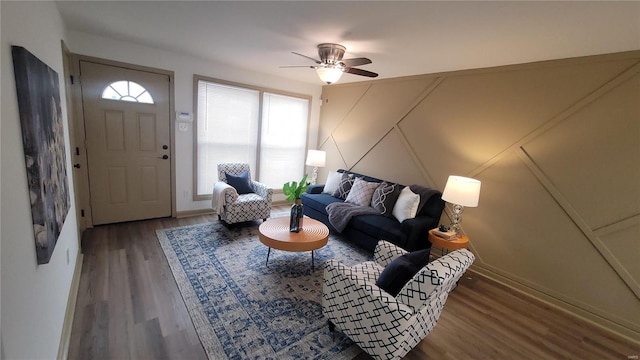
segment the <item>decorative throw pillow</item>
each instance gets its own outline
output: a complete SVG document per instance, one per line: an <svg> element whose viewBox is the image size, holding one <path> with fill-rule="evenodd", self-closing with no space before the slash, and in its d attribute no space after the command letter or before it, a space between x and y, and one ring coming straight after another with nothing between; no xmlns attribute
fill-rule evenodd
<svg viewBox="0 0 640 360"><path fill-rule="evenodd" d="M226 178L229 185L235 188L238 194L245 194L254 192L251 185L248 172L246 171L236 175L225 173Z"/></svg>
<svg viewBox="0 0 640 360"><path fill-rule="evenodd" d="M391 217L394 206L401 192L400 188L398 184L392 184L385 182L381 182L372 195L371 206L385 216Z"/></svg>
<svg viewBox="0 0 640 360"><path fill-rule="evenodd" d="M327 177L327 179L324 186L323 193L329 194L333 194L337 189L341 181L341 178L342 174L337 172L330 172Z"/></svg>
<svg viewBox="0 0 640 360"><path fill-rule="evenodd" d="M341 180L340 183L335 191L332 195L332 196L345 200L348 195L349 191L351 190L354 180L350 174L343 173L341 176Z"/></svg>
<svg viewBox="0 0 640 360"><path fill-rule="evenodd" d="M361 178L356 178L351 189L348 194L345 200L346 202L361 206L370 207L372 198L374 192L380 183L374 182L368 182Z"/></svg>
<svg viewBox="0 0 640 360"><path fill-rule="evenodd" d="M409 186L412 192L416 193L420 196L420 200L417 211L417 214L421 213L423 208L432 195L440 192L435 189L430 188L419 185L414 184Z"/></svg>
<svg viewBox="0 0 640 360"><path fill-rule="evenodd" d="M420 196L417 194L413 193L409 187L405 187L401 192L394 206L392 213L395 218L400 222L402 222L407 219L414 218L417 212L418 204L419 206Z"/></svg>
<svg viewBox="0 0 640 360"><path fill-rule="evenodd" d="M406 283L412 279L415 274L419 272L422 268L428 264L429 260L430 249L426 249L408 253L397 258L388 265L382 272L376 281L376 285L388 293L395 297L406 284Z"/></svg>

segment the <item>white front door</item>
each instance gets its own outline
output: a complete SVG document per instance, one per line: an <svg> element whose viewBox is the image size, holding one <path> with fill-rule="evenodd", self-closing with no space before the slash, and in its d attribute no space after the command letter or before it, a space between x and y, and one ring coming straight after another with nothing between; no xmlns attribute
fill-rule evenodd
<svg viewBox="0 0 640 360"><path fill-rule="evenodd" d="M171 216L171 194L170 127L170 80L168 75L129 69L81 60L80 65L90 192L93 225Z"/></svg>

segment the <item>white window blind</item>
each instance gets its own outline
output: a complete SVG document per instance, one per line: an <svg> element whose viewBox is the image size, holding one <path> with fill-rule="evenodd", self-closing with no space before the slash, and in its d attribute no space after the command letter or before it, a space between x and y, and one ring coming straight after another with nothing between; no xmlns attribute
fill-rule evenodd
<svg viewBox="0 0 640 360"><path fill-rule="evenodd" d="M258 88L245 88L240 85L221 84L208 79L196 78L197 83L196 152L196 192L197 198L211 197L213 186L218 179L217 164L227 162L247 162L250 166L252 179L259 181L276 190L281 189L285 182L300 180L303 176L306 147L310 97L284 95Z"/></svg>
<svg viewBox="0 0 640 360"><path fill-rule="evenodd" d="M252 173L252 178L255 178L259 113L259 91L198 80L197 155L197 195L211 195L214 183L218 181L217 164L225 162L244 162L249 163Z"/></svg>
<svg viewBox="0 0 640 360"><path fill-rule="evenodd" d="M309 105L308 99L299 98L269 93L263 93L263 106L260 153L260 181L274 188L281 188L284 183L294 180L299 181L302 177L304 169L305 153L307 137L307 128Z"/></svg>

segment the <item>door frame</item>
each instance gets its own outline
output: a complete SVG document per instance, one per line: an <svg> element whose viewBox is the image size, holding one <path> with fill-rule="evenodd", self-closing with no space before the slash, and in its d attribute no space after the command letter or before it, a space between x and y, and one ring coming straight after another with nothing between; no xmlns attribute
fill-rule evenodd
<svg viewBox="0 0 640 360"><path fill-rule="evenodd" d="M86 145L84 107L82 100L82 85L80 75L80 62L85 61L99 64L164 75L169 76L169 95L170 159L171 217L177 217L176 204L175 139L175 90L174 72L167 70L94 57L90 56L72 53L71 56L72 62L71 75L73 79L72 89L73 107L73 118L75 133L71 141L71 150L74 164L79 164L81 168L73 170L78 172L79 183L74 185L74 191L79 194L80 204L77 210L80 214L81 221L79 225L82 230L93 227L93 222L90 199L90 191Z"/></svg>
<svg viewBox="0 0 640 360"><path fill-rule="evenodd" d="M75 147L77 146L75 141L77 129L76 128L75 112L74 110L76 101L73 97L73 92L72 57L71 53L63 40L61 40L61 44L63 63L63 74L65 90L65 99L67 107L67 117L71 159L72 167L68 169L73 180L74 194L73 203L76 209L76 222L78 238L78 245L80 249L82 232L85 227L83 223L84 219L81 217L80 210L82 203L82 195L78 190L78 185L81 175L73 165L78 163Z"/></svg>

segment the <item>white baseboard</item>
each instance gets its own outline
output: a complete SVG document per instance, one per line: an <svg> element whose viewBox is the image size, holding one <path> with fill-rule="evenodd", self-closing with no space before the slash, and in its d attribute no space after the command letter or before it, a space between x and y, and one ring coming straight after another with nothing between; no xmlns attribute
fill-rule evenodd
<svg viewBox="0 0 640 360"><path fill-rule="evenodd" d="M78 252L75 265L74 272L68 298L63 325L60 343L57 358L59 360L66 360L68 357L69 346L77 298L80 280L83 261L83 253Z"/></svg>
<svg viewBox="0 0 640 360"><path fill-rule="evenodd" d="M178 211L176 214L176 218L182 218L194 216L205 215L214 214L214 213L213 209L200 209L196 210Z"/></svg>

